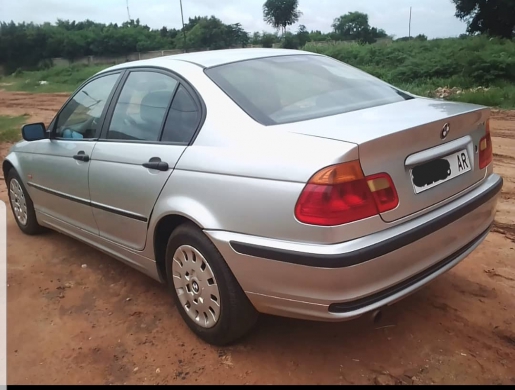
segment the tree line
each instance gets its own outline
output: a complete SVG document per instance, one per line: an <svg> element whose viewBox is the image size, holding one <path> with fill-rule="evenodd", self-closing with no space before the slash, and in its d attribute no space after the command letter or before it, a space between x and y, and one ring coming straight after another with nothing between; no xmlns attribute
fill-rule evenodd
<svg viewBox="0 0 515 390"><path fill-rule="evenodd" d="M207 17L197 16L188 20L183 29L168 28L154 29L140 23L139 18L122 24L103 24L88 20L79 22L64 20L57 20L56 24L46 23L40 25L32 23L0 23L0 61L10 72L20 68L31 68L45 64L45 60L57 57L61 57L71 60L86 56L119 56L134 52L142 52L154 50L179 49L184 50L221 49L233 47L246 47L251 44L269 48L279 43L282 47L296 49L304 46L307 42L314 41L343 40L358 40L369 44L379 38L388 36L383 30L372 28L368 25L368 15L354 12L338 18L333 25L333 32L310 31L302 24L296 32L271 33L267 32L255 32L251 34L243 29L241 23L225 24L215 16Z"/></svg>
<svg viewBox="0 0 515 390"><path fill-rule="evenodd" d="M300 48L309 42L332 41L354 41L364 44L369 44L388 36L385 30L371 26L367 15L360 12L350 12L334 19L331 31L326 33L318 30L308 30L306 26L300 25L296 31L288 33L287 28L297 23L302 15L298 0L266 0L263 6L263 17L266 22L276 29L276 33L262 32L248 33L240 23L226 24L214 16L189 18L183 29L168 28L154 29L140 23L139 19L131 20L120 25L98 23L88 20L79 22L63 20L45 24L0 22L0 62L8 72L21 68L27 69L51 65L50 58L61 57L71 60L90 55L105 56L119 56L134 52L171 49L192 50L211 50L252 45L271 47L275 44L291 49ZM513 37L515 28L515 0L492 0L494 6L484 6L485 0L452 0L456 6L456 17L468 21L468 34L483 33L508 38ZM423 34L414 38L404 37L399 40L417 39L428 40Z"/></svg>

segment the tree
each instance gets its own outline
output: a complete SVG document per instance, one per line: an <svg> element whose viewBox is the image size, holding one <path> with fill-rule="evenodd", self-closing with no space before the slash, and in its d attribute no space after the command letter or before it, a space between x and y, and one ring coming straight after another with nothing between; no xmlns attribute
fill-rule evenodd
<svg viewBox="0 0 515 390"><path fill-rule="evenodd" d="M334 32L339 35L342 39L347 40L354 40L358 41L363 39L368 33L370 27L368 19L368 15L360 12L350 12L346 14L335 19L332 25Z"/></svg>
<svg viewBox="0 0 515 390"><path fill-rule="evenodd" d="M261 33L259 32L254 32L250 41L252 45L257 45L261 44L262 38Z"/></svg>
<svg viewBox="0 0 515 390"><path fill-rule="evenodd" d="M415 37L409 37L407 36L396 39L396 41L402 42L407 41L427 41L428 39L428 37L427 36L423 34L420 34Z"/></svg>
<svg viewBox="0 0 515 390"><path fill-rule="evenodd" d="M51 63L50 58L64 57L72 61L84 56L122 56L131 53L184 47L184 37L181 30L164 27L154 30L137 19L125 22L120 25L112 23L108 25L87 20L79 21L58 20L54 23L45 23L41 25L29 23L0 22L0 64L8 72L12 72L19 68L24 69L36 69L42 65ZM187 38L186 47L197 49L220 49L238 46L245 47L249 42L249 35L239 23L227 25L214 17L204 17L196 16L186 24ZM274 43L276 37L272 35Z"/></svg>
<svg viewBox="0 0 515 390"><path fill-rule="evenodd" d="M189 18L189 21L184 25L184 29L186 32L191 30L202 20L206 18L204 17L196 16L193 18Z"/></svg>
<svg viewBox="0 0 515 390"><path fill-rule="evenodd" d="M263 48L272 48L273 46L273 44L277 42L277 36L273 34L267 33L263 33L261 40L261 44Z"/></svg>
<svg viewBox="0 0 515 390"><path fill-rule="evenodd" d="M211 16L210 18L206 17L198 17L191 19L189 24L195 25L186 32L186 47L189 49L198 49L196 50L207 49L214 50L227 48L235 46L240 46L244 47L248 45L250 39L248 34L239 23L230 25L226 25L218 18ZM184 40L182 35L176 37L175 42L177 48L184 48Z"/></svg>
<svg viewBox="0 0 515 390"><path fill-rule="evenodd" d="M298 0L267 0L263 6L264 21L277 29L282 28L284 36L287 27L296 23L302 15L302 12L298 8Z"/></svg>
<svg viewBox="0 0 515 390"><path fill-rule="evenodd" d="M360 12L350 12L335 19L332 25L332 27L336 36L343 40L352 40L364 43L371 43L375 42L377 38L383 38L388 36L383 29L378 29L369 25L368 15Z"/></svg>
<svg viewBox="0 0 515 390"><path fill-rule="evenodd" d="M515 36L515 0L452 0L456 7L456 17L466 22L468 25L467 31L471 34L478 33L510 39Z"/></svg>
<svg viewBox="0 0 515 390"><path fill-rule="evenodd" d="M299 46L300 47L304 47L306 44L310 39L310 35L305 25L300 25L297 34L297 39Z"/></svg>
<svg viewBox="0 0 515 390"><path fill-rule="evenodd" d="M297 49L299 48L299 44L298 35L295 35L290 32L288 32L284 34L284 38L281 47L285 49Z"/></svg>
<svg viewBox="0 0 515 390"><path fill-rule="evenodd" d="M319 30L314 30L316 31L311 31L309 34L309 41L316 42L320 42L327 41L331 40L330 34L325 34L323 33Z"/></svg>
<svg viewBox="0 0 515 390"><path fill-rule="evenodd" d="M250 38L249 34L243 29L240 23L229 25L226 26L226 33L229 37L228 42L230 46L235 46L242 45L240 46L245 47L249 44Z"/></svg>

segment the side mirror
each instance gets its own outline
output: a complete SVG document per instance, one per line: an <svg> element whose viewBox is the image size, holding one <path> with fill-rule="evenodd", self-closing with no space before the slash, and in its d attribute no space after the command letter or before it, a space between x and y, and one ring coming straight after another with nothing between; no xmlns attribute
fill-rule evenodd
<svg viewBox="0 0 515 390"><path fill-rule="evenodd" d="M22 136L24 140L29 141L35 141L43 139L47 138L46 137L46 131L44 123L35 123L31 124L27 124L22 127Z"/></svg>

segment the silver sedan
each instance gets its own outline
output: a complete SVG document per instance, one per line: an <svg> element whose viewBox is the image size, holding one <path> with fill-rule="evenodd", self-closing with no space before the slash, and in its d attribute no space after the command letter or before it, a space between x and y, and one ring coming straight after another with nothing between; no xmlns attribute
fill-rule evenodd
<svg viewBox="0 0 515 390"><path fill-rule="evenodd" d="M234 342L249 332L260 313L323 321L345 321L393 304L455 266L476 248L489 233L503 181L493 170L488 107L417 97L334 59L313 53L274 49L237 49L177 55L122 64L106 69L86 81L67 101L47 128L40 122L22 127L23 141L15 145L3 163L12 209L20 230L33 235L48 227L76 238L169 285L180 314L194 333L207 342L218 345Z"/></svg>

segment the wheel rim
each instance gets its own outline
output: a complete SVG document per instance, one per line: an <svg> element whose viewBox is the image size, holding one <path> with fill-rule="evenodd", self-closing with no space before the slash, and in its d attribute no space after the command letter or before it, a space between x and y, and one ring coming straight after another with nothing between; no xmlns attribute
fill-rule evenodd
<svg viewBox="0 0 515 390"><path fill-rule="evenodd" d="M199 251L192 247L187 245L182 245L174 252L172 269L174 288L175 288L182 307L190 318L196 323L204 328L210 328L216 325L220 316L220 293L212 269L204 257Z"/></svg>
<svg viewBox="0 0 515 390"><path fill-rule="evenodd" d="M11 179L10 186L10 199L12 207L13 207L14 213L19 223L26 226L27 220L27 208L26 201L23 190L17 179Z"/></svg>

